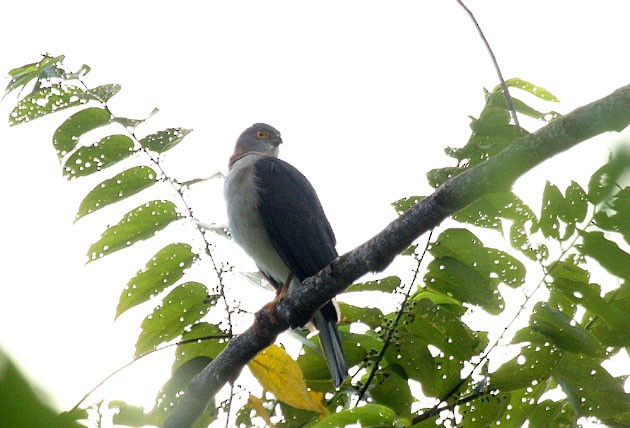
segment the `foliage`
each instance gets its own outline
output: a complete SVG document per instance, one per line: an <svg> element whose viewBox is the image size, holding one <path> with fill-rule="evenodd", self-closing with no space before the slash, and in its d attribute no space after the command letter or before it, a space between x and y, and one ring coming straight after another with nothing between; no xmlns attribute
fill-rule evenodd
<svg viewBox="0 0 630 428"><path fill-rule="evenodd" d="M411 278L393 276L350 286L346 293L378 293L384 299L398 299L399 308L391 313L379 308L341 304L342 319L341 334L353 378L335 392L315 338L302 337L305 346L295 361L282 347L272 346L250 363L250 370L264 390L260 397L252 395L236 417L236 424L252 425L265 421L276 425L324 427L358 423L362 426L434 426L437 422L466 427L494 425L518 427L527 421L532 427L576 424L579 417L591 417L617 427L630 425L630 395L624 391L624 379L610 374L602 364L630 347L629 289L630 188L620 186L630 155L620 151L592 175L586 189L574 181L563 190L549 182L542 191L542 209L538 215L514 192L488 194L453 217L461 225L437 231L425 250L416 244L403 253L416 272ZM180 143L191 131L174 127L137 138L134 130L143 120L115 116L106 103L121 88L114 84L88 88L82 80L90 67L72 73L63 66L63 57L45 57L38 62L12 70L6 93L23 89L9 120L13 126L65 109L78 109L56 129L52 141L68 180L98 174L104 179L85 196L76 216L77 221L102 208L131 197L142 198L144 190L163 182L175 190L176 200L145 200L109 226L87 252L91 262L150 238L174 222L195 221L184 197L183 186L163 170L159 159ZM189 237L162 247L122 289L117 316L149 300L160 301L142 323L135 353L139 357L179 338L172 378L157 395L155 408L147 411L113 400L109 406L118 410L116 423L137 426L160 423L195 374L222 350L231 334L233 309L225 302L223 276L204 230L196 225L205 243L201 248ZM500 87L485 92L485 104L479 116L471 120L471 136L464 147L445 149L456 165L432 170L426 176L433 187L498 153L528 131L513 123ZM209 262L216 273L217 286L211 289L196 281L183 281L192 265ZM507 329L500 338L490 343L487 331L472 327L470 319L483 313ZM547 102L557 101L549 91L517 78L505 84ZM512 99L517 112L540 121L554 120L558 114L540 112L517 98ZM417 203L423 197L414 195L392 204L399 214ZM503 299L510 288L521 290L523 299L515 308ZM196 424L203 427L219 417L218 409L210 408ZM211 324L206 314L225 310L226 323ZM502 249L484 244L481 237L505 239ZM90 144L90 133L98 128L108 131L105 137ZM501 347L512 351L513 358L493 359ZM509 330L515 319L530 321L518 331ZM122 161L134 163L122 171L110 172ZM606 281L599 285L592 280L596 271ZM226 309L216 306L222 300Z"/></svg>

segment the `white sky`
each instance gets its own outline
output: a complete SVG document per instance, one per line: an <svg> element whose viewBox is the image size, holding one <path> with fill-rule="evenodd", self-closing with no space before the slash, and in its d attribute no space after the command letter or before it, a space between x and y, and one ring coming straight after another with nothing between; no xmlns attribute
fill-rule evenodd
<svg viewBox="0 0 630 428"><path fill-rule="evenodd" d="M475 28L454 0L380 2L363 0L339 2L257 1L208 2L110 1L98 5L74 0L55 5L39 0L30 3L6 2L0 7L4 21L0 27L0 73L38 59L39 53L65 54L69 65L89 64L93 70L85 79L90 84L120 83L124 88L109 105L120 116L145 117L155 106L162 110L139 134L177 125L196 130L176 149L165 156L164 167L182 180L206 176L224 169L237 135L250 124L264 120L281 130L284 140L280 155L301 169L317 189L336 232L341 252L351 249L382 228L395 215L389 203L403 196L428 193L425 172L448 163L442 148L463 145L469 136L468 115L478 115L483 103L482 88L497 85L495 72ZM61 175L51 143L52 131L67 116L66 112L11 129L6 123L15 98L10 96L0 106L1 180L4 184L0 222L2 279L0 299L0 345L64 408L71 406L95 383L131 358L143 312L128 313L113 323L114 309L124 284L158 247L146 245L137 259L133 249L85 266L87 247L98 238L106 220L119 219L125 209L112 207L104 217L85 218L74 226L72 220L84 194L106 176L68 183ZM630 2L624 1L468 0L496 53L505 77L519 77L550 89L561 101L560 105L537 106L565 113L629 83ZM605 160L612 137L587 143L545 165L517 186L537 193L547 177L564 186L569 178L585 178ZM110 385L116 398L137 398L146 388L155 392L165 378L153 373L151 364L142 362ZM215 216L205 221L223 221L221 193L207 184L208 197L195 193L197 212ZM141 197L123 206L129 209L145 200ZM247 270L249 261L230 260ZM155 357L168 362L169 354Z"/></svg>

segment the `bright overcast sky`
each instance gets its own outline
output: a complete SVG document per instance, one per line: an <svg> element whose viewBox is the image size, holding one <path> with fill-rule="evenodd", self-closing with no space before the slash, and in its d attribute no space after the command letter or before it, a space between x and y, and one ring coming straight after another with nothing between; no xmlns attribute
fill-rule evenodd
<svg viewBox="0 0 630 428"><path fill-rule="evenodd" d="M260 1L200 2L126 1L49 3L38 0L30 2L5 2L2 7L0 73L38 59L39 54L66 55L67 64L76 68L85 63L93 68L85 79L91 86L118 82L124 87L110 104L117 115L144 118L155 106L162 110L140 133L179 125L196 130L176 149L165 156L164 165L176 178L189 179L224 171L238 133L254 122L265 121L282 131L284 142L280 155L301 169L317 189L338 237L340 252L349 250L380 229L395 215L389 203L403 196L429 192L424 175L429 169L447 165L443 147L464 145L469 135L468 115L477 115L483 106L483 88L497 85L497 76L474 26L455 0L365 1ZM67 182L61 175L51 143L52 132L67 112L12 129L6 123L15 99L12 95L0 104L1 181L4 187L0 226L2 275L0 307L0 346L65 409L73 404L100 379L130 359L143 313L130 313L113 323L115 305L124 284L151 255L150 249L125 264L125 252L85 266L87 247L98 238L106 220L118 219L124 211L115 207L104 217L72 223L80 200L97 181ZM630 83L630 57L627 53L630 39L630 1L468 0L494 50L506 78L519 77L547 88L561 100L559 105L536 105L564 113ZM603 162L613 137L588 143L544 166L527 182L539 187L545 178L565 180L587 176ZM155 392L164 379L150 374L142 362L124 377ZM198 200L222 213L221 193L208 191L208 200ZM132 397L134 388L113 384L116 397ZM222 214L204 221L225 221ZM199 213L214 212L201 206Z"/></svg>

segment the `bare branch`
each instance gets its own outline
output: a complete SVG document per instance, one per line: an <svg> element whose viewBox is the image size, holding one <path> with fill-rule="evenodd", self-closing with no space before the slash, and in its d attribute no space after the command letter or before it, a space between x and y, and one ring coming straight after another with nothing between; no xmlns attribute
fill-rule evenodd
<svg viewBox="0 0 630 428"><path fill-rule="evenodd" d="M630 123L630 85L621 88L608 96L578 109L550 123L536 132L521 138L492 158L447 181L434 192L389 225L381 232L360 246L338 258L316 275L304 281L303 286L296 289L274 307L273 322L267 306L258 312L253 326L231 341L227 348L192 380L185 394L175 407L163 426L165 428L183 428L190 427L215 395L226 383L235 380L244 366L261 351L273 343L279 334L289 328L305 324L312 316L316 310L359 278L368 273L385 269L393 259L422 234L441 223L445 219L487 193L508 190L520 176L545 160L601 133L624 130Z"/></svg>

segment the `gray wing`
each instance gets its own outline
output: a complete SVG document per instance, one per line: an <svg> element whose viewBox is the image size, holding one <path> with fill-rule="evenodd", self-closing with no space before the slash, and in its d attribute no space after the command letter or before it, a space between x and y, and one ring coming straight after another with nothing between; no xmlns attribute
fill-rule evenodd
<svg viewBox="0 0 630 428"><path fill-rule="evenodd" d="M308 180L293 166L279 159L272 157L263 157L255 163L255 174L259 191L259 209L263 222L273 246L290 271L301 281L315 274L337 257L336 239L315 191Z"/></svg>

